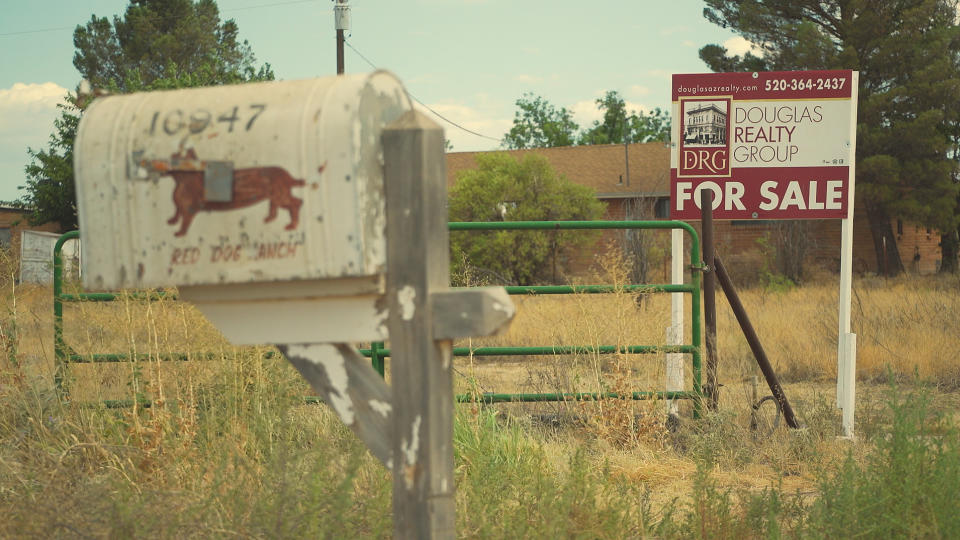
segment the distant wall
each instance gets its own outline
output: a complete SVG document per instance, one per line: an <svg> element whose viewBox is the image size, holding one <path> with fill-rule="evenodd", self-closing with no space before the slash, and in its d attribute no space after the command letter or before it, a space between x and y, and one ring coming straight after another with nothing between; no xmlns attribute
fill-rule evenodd
<svg viewBox="0 0 960 540"><path fill-rule="evenodd" d="M20 268L19 279L21 283L51 284L53 277L53 266L52 261L54 247L61 235L57 233L52 233L40 231L24 230L21 234ZM65 277L78 277L80 252L78 239L68 240L63 246L62 253Z"/></svg>
<svg viewBox="0 0 960 540"><path fill-rule="evenodd" d="M19 268L22 232L27 230L60 234L59 223L49 223L38 226L29 225L27 217L30 211L22 209L5 207L0 207L0 248L10 257L13 268Z"/></svg>
<svg viewBox="0 0 960 540"><path fill-rule="evenodd" d="M722 256L731 270L759 272L763 262L762 245L764 237L772 235L775 224L771 222L729 221L714 221L714 232L717 253ZM941 263L940 236L938 232L912 223L895 222L898 247L906 272L924 275L936 273ZM840 264L841 220L812 220L810 232L812 243L805 262L805 271L839 272ZM565 263L568 277L588 277L599 269L598 260L610 257L610 250L622 250L623 231L604 231L597 241L579 252L568 254ZM869 223L864 212L856 212L854 223L853 271L859 274L876 272L876 257ZM669 250L669 232L655 232L660 241L659 250L651 254L656 257L650 279L656 282L664 282L669 274L669 261L663 262L662 249ZM627 220L626 199L606 199L607 211L604 220ZM700 221L690 221L691 225L700 233Z"/></svg>

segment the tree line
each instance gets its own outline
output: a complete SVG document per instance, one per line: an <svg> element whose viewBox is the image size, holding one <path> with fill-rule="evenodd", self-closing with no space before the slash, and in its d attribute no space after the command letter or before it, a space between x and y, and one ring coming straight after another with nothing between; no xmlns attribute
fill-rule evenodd
<svg viewBox="0 0 960 540"><path fill-rule="evenodd" d="M713 71L852 69L860 72L857 132L857 204L866 210L876 254L877 272L895 275L904 270L894 231L895 220L911 221L941 231L942 271L956 272L960 238L960 27L957 23L957 0L705 0L704 16L713 23L732 30L756 46L759 53L732 54L721 45L709 44L699 50L700 57ZM74 66L96 88L119 92L200 86L274 79L269 63L258 66L249 43L239 40L237 25L231 20L221 21L215 0L132 0L121 17L95 17L74 31ZM604 117L581 130L567 108L558 108L539 96L527 93L518 100L512 128L503 136L504 149L517 149L588 144L670 141L670 115L667 111L629 112L620 94L612 90L596 101ZM56 123L47 149L30 149L23 195L16 203L33 210L32 222L58 222L65 230L77 227L73 171L73 140L86 101L71 94Z"/></svg>
<svg viewBox="0 0 960 540"><path fill-rule="evenodd" d="M602 120L593 122L591 126L583 129L574 121L571 111L563 107L558 108L540 96L529 93L525 94L515 102L517 108L511 129L503 136L503 147L507 149L520 149L597 144L641 143L657 141L670 142L671 121L669 112L656 108L650 111L638 113L627 110L626 102L617 91L610 90L595 102L603 115Z"/></svg>

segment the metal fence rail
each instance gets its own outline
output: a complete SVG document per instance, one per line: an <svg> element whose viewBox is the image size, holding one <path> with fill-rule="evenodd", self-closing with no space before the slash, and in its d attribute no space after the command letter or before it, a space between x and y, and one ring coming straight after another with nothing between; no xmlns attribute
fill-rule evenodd
<svg viewBox="0 0 960 540"><path fill-rule="evenodd" d="M640 354L683 353L691 355L693 380L692 391L666 392L639 391L628 393L560 392L548 393L498 393L464 394L456 396L458 402L544 402L578 400L593 400L605 398L628 399L696 399L698 404L702 397L701 314L701 277L698 271L693 271L690 284L632 284L628 285L512 286L505 287L510 295L565 294L595 294L619 292L686 293L691 295L691 343L671 346L638 345L622 346L569 346L453 348L453 356L531 356L579 354ZM578 230L681 229L690 236L690 267L697 270L701 268L699 236L688 223L676 221L521 221L517 222L449 222L449 231L483 231ZM384 358L390 356L390 350L383 348L383 343L373 343L370 349L361 349L360 353L370 358L375 368L384 375Z"/></svg>
<svg viewBox="0 0 960 540"><path fill-rule="evenodd" d="M690 236L691 283L687 284L661 284L538 286L507 286L506 291L512 295L542 295L597 294L620 292L680 293L691 294L691 343L677 345L632 345L508 347L457 347L453 349L454 356L530 356L588 354L644 354L681 353L691 355L693 380L691 391L637 391L625 393L606 392L498 393L464 394L456 396L457 402L537 402L605 399L695 399L698 403L702 397L701 314L701 288L699 236L689 224L677 221L530 221L526 222L449 222L450 231L536 230L681 229ZM111 302L121 297L113 293L92 293L64 294L63 289L63 269L62 246L67 241L79 237L78 230L63 234L55 245L53 259L53 289L55 376L56 389L62 392L65 372L69 363L111 363L147 359L182 361L191 358L216 358L216 353L185 354L181 353L132 355L123 353L109 354L76 354L65 341L63 334L63 302ZM381 343L373 343L369 349L360 349L361 354L371 359L373 367L383 376L385 370L384 359L390 357L390 351ZM177 299L172 295L161 292L129 292L125 297L144 300ZM123 406L128 401L108 401L107 406Z"/></svg>

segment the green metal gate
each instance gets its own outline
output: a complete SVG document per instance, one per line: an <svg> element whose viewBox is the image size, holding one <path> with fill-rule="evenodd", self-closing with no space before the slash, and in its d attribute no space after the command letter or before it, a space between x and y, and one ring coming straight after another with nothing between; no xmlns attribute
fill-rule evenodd
<svg viewBox="0 0 960 540"><path fill-rule="evenodd" d="M611 398L630 399L694 399L698 404L702 396L701 369L701 289L699 236L688 223L676 221L533 221L529 222L449 222L450 231L538 230L681 229L690 236L691 283L687 284L657 284L554 286L507 286L506 291L512 295L596 294L620 291L638 291L664 293L685 293L691 295L691 343L678 345L632 345L508 347L453 348L453 356L521 356L587 354L642 354L681 353L691 355L693 380L691 391L635 391L628 394L587 392L461 394L457 396L457 402L541 402ZM70 363L132 361L131 355L122 353L85 355L75 354L63 338L63 303L84 301L109 302L119 298L115 293L92 293L64 294L63 289L63 263L61 251L65 242L79 237L79 231L71 231L61 236L54 248L53 308L54 322L55 385L62 392L65 371ZM372 365L380 374L384 375L384 359L390 356L390 351L381 343L373 343L369 349L360 349L361 353L371 359ZM149 300L164 297L163 293L138 292L130 296ZM185 360L188 356L182 352L164 355L163 360ZM126 402L106 402L106 406L120 406Z"/></svg>
<svg viewBox="0 0 960 540"><path fill-rule="evenodd" d="M501 402L544 402L609 398L632 399L694 399L698 402L702 398L701 315L701 277L699 271L693 271L690 284L635 284L622 286L604 285L560 286L506 286L507 292L512 295L536 295L612 293L619 290L667 293L686 293L691 295L691 343L679 345L632 345L508 347L454 347L453 356L522 356L584 354L639 354L682 353L691 355L693 380L692 391L634 391L629 394L588 392L518 393L503 393L463 394L457 396L457 402L483 401L488 403ZM691 269L701 269L699 238L695 230L686 222L672 221L523 221L519 222L450 222L450 231L533 230L681 229L690 236L690 253ZM361 353L370 358L375 368L383 375L384 371L383 359L391 354L389 349L383 348L383 343L374 343L370 349L361 349Z"/></svg>

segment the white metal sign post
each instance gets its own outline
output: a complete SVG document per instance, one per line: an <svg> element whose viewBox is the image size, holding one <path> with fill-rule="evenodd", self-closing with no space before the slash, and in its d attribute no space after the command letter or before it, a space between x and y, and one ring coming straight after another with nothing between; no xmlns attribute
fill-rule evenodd
<svg viewBox="0 0 960 540"><path fill-rule="evenodd" d="M674 75L672 92L671 219L700 220L700 191L707 189L713 193L713 219L725 220L841 219L841 261L840 276L837 404L843 411L843 435L853 437L856 336L850 332L850 321L858 75L857 71L830 71L729 73ZM682 268L682 253L674 247L674 272Z"/></svg>
<svg viewBox="0 0 960 540"><path fill-rule="evenodd" d="M683 339L684 317L683 313L684 293L671 293L671 325L667 330L667 344L672 345L682 345ZM672 229L671 234L671 250L672 254L671 267L671 284L683 284L684 276L684 269L683 265L685 251L683 245L683 231L679 229ZM668 353L666 357L666 392L684 390L683 353ZM668 411L670 415L679 415L679 410L677 400L669 400Z"/></svg>
<svg viewBox="0 0 960 540"><path fill-rule="evenodd" d="M847 200L849 201L846 214L841 223L841 260L838 315L839 323L838 338L837 399L837 405L842 411L842 436L848 438L854 438L855 387L856 371L856 334L851 332L853 241L855 186L857 103L858 95L858 72L852 72L851 100L853 104L850 115L849 142L850 164Z"/></svg>

